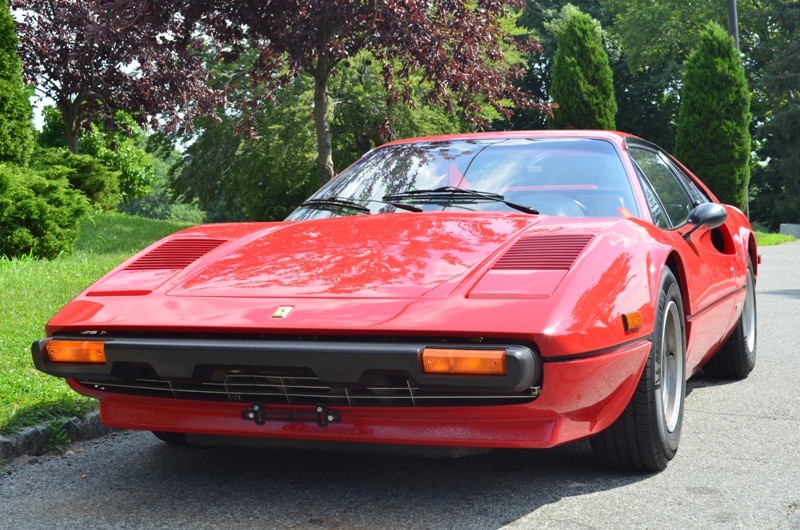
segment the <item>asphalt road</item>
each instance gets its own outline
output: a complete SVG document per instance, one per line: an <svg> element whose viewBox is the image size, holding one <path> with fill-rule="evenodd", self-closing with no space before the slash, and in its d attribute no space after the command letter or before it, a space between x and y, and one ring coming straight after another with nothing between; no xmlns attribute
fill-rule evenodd
<svg viewBox="0 0 800 530"><path fill-rule="evenodd" d="M586 442L544 451L500 451L458 459L234 449L168 447L148 433L122 433L74 446L67 454L11 463L0 469L0 528L500 528L800 528L800 247L800 243L764 248L758 287L758 358L755 370L745 382L721 383L697 376L690 381L680 451L665 472L649 475L611 472L597 465Z"/></svg>

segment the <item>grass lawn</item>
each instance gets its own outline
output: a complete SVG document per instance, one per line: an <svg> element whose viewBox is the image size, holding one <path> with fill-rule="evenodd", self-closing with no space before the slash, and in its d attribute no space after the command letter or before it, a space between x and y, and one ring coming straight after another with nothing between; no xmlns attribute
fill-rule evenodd
<svg viewBox="0 0 800 530"><path fill-rule="evenodd" d="M795 241L795 238L789 235L774 233L758 232L757 230L756 235L757 246L766 246L777 245L783 243Z"/></svg>
<svg viewBox="0 0 800 530"><path fill-rule="evenodd" d="M62 306L87 286L125 259L154 241L187 226L180 223L153 220L112 213L87 215L82 221L76 251L51 261L27 259L12 260L0 259L0 434L12 432L24 426L31 425L57 417L76 415L95 408L94 401L70 390L63 380L43 374L34 368L30 353L30 343L44 336L43 326Z"/></svg>

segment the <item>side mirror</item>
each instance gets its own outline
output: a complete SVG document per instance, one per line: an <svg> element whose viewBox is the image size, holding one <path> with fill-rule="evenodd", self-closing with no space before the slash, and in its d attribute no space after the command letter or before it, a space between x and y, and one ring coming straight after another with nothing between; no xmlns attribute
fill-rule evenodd
<svg viewBox="0 0 800 530"><path fill-rule="evenodd" d="M687 219L687 222L694 225L692 229L687 232L683 235L684 239L688 240L694 231L703 226L708 227L712 229L720 226L727 220L727 212L722 205L715 203L704 203L695 207L690 213Z"/></svg>

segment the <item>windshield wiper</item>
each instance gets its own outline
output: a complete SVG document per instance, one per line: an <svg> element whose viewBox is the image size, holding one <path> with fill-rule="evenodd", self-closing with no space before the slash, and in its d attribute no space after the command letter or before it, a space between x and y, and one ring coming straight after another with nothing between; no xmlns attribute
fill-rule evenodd
<svg viewBox="0 0 800 530"><path fill-rule="evenodd" d="M325 208L323 207L339 207L345 209L349 209L357 211L361 213L370 213L370 209L349 199L342 197L325 197L327 198L310 199L299 205L302 207ZM390 205L398 209L414 212L422 212L422 208L408 204L395 202L366 199L367 202L373 202Z"/></svg>
<svg viewBox="0 0 800 530"><path fill-rule="evenodd" d="M331 207L335 207L357 211L357 212L369 214L371 209L345 198L337 197L325 197L327 198L309 199L299 205L302 207L322 208Z"/></svg>
<svg viewBox="0 0 800 530"><path fill-rule="evenodd" d="M535 215L539 214L538 210L522 205L505 200L504 196L499 194L494 193L458 188L449 186L432 189L412 190L394 194L384 195L383 200L391 203L403 201L422 202L445 203L455 204L466 202L473 202L477 200L500 202L516 210Z"/></svg>

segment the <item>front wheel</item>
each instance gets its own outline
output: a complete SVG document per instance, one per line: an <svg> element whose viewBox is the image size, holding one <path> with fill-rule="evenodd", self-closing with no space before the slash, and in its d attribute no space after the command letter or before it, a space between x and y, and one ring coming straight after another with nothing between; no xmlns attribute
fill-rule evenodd
<svg viewBox="0 0 800 530"><path fill-rule="evenodd" d="M590 439L590 443L595 454L601 461L615 468L645 471L658 471L664 469L677 452L681 430L686 386L685 375L685 324L681 293L676 278L669 269L665 269L662 276L651 349L644 370L632 399L620 417L608 428Z"/></svg>

